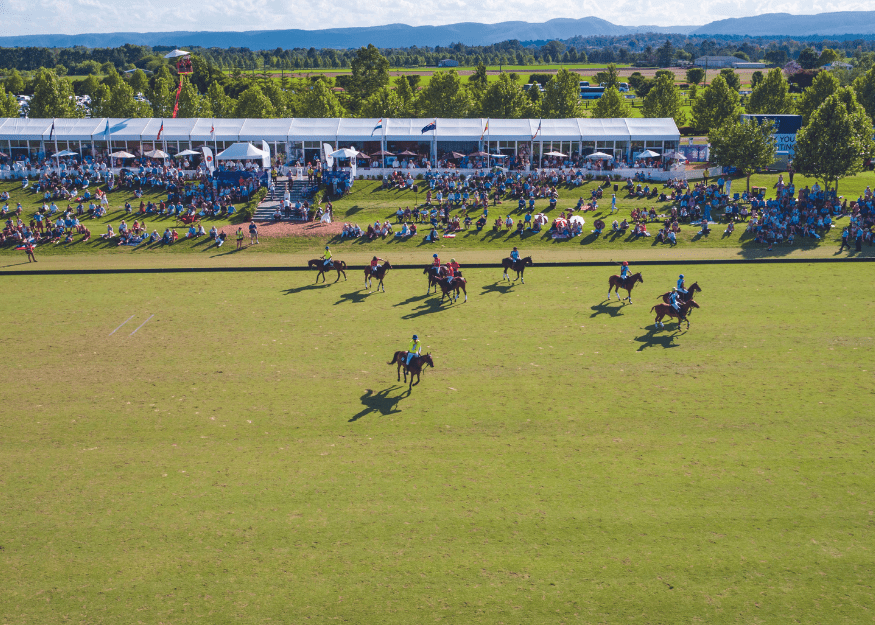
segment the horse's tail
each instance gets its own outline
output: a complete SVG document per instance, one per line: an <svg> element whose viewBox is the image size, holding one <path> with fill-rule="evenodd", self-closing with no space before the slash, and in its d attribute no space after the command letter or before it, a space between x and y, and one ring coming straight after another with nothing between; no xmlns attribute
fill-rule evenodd
<svg viewBox="0 0 875 625"><path fill-rule="evenodd" d="M392 361L387 363L388 365L392 365L397 363L398 360L401 353L400 351L396 351L394 354L393 359Z"/></svg>
<svg viewBox="0 0 875 625"><path fill-rule="evenodd" d="M655 304L651 309L650 313L651 312L653 312L655 310L656 306Z"/></svg>
<svg viewBox="0 0 875 625"><path fill-rule="evenodd" d="M345 261L340 261L340 265L342 269L346 269L346 265Z"/></svg>

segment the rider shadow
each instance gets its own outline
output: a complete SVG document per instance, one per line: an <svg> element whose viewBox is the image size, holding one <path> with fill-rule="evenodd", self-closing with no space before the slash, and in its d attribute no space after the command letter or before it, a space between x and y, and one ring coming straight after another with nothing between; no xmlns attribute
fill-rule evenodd
<svg viewBox="0 0 875 625"><path fill-rule="evenodd" d="M406 306L413 303L418 302L429 297L431 294L427 294L421 295L411 297L403 301L392 306L394 307L399 307Z"/></svg>
<svg viewBox="0 0 875 625"><path fill-rule="evenodd" d="M421 305L415 308L414 311L402 317L404 319L411 319L430 314L443 311L447 308L442 305L446 300L443 301L435 295L434 297Z"/></svg>
<svg viewBox="0 0 875 625"><path fill-rule="evenodd" d="M361 396L360 400L363 406L362 410L347 421L354 422L361 418L369 415L373 413L377 413L381 416L385 416L402 412L398 407L401 400L410 394L406 391L398 396L390 397L389 393L403 387L398 385L394 385L375 393L372 389L367 389L364 395Z"/></svg>
<svg viewBox="0 0 875 625"><path fill-rule="evenodd" d="M686 331L682 332L678 328L673 333L668 335L662 334L660 329L651 327L647 331L647 333L634 339L642 344L637 351L642 352L646 348L660 346L666 349L677 347L680 345L674 342L674 339L686 333Z"/></svg>
<svg viewBox="0 0 875 625"><path fill-rule="evenodd" d="M287 295L294 294L309 290L326 288L331 285L327 283L322 283L320 284L311 284L295 288L287 289L283 290L283 293Z"/></svg>
<svg viewBox="0 0 875 625"><path fill-rule="evenodd" d="M592 306L591 308L594 312L590 316L591 318L603 314L607 314L613 317L621 316L622 312L625 308L625 304L619 307L610 306L610 300L606 303L602 303Z"/></svg>
<svg viewBox="0 0 875 625"><path fill-rule="evenodd" d="M362 303L373 293L367 292L356 291L356 292L341 294L340 299L333 305L339 305L345 303Z"/></svg>
<svg viewBox="0 0 875 625"><path fill-rule="evenodd" d="M514 285L513 283L509 284L501 284L500 282L496 282L491 285L486 285L482 287L482 291L481 295L485 295L491 293L506 294L511 291Z"/></svg>

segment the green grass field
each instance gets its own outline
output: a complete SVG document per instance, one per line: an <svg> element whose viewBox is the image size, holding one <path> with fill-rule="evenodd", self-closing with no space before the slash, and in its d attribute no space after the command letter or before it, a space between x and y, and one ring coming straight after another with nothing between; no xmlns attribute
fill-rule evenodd
<svg viewBox="0 0 875 625"><path fill-rule="evenodd" d="M827 265L690 267L685 273L704 287L689 331L654 331L650 307L676 279L678 267L647 267L631 306L604 302L608 269L530 267L524 285L499 282L500 270L468 270L469 302L444 306L422 293L423 275L413 271L389 272L386 295L362 291L359 271L346 282L314 287L312 273L257 273L7 277L0 335L5 354L0 475L1 623L287 623L340 621L350 623L859 623L871 620L873 517L871 332L875 283L870 265ZM415 331L436 361L410 394L386 363Z"/></svg>

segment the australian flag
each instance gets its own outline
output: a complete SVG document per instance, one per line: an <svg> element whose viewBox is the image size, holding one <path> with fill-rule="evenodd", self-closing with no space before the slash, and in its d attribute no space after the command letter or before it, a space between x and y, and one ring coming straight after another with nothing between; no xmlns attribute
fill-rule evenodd
<svg viewBox="0 0 875 625"><path fill-rule="evenodd" d="M436 130L436 120L432 122L423 127L421 133L425 133L429 131L433 131Z"/></svg>

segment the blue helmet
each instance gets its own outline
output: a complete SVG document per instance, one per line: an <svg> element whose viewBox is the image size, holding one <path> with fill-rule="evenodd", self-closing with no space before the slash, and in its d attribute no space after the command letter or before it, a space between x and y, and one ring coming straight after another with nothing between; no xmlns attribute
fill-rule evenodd
<svg viewBox="0 0 875 625"><path fill-rule="evenodd" d="M680 274L679 277L680 279L684 279L684 275L682 274Z"/></svg>
<svg viewBox="0 0 875 625"><path fill-rule="evenodd" d="M418 336L417 335L413 335L413 340L418 340Z"/></svg>
<svg viewBox="0 0 875 625"><path fill-rule="evenodd" d="M326 245L325 248L325 250L329 250L329 246Z"/></svg>

